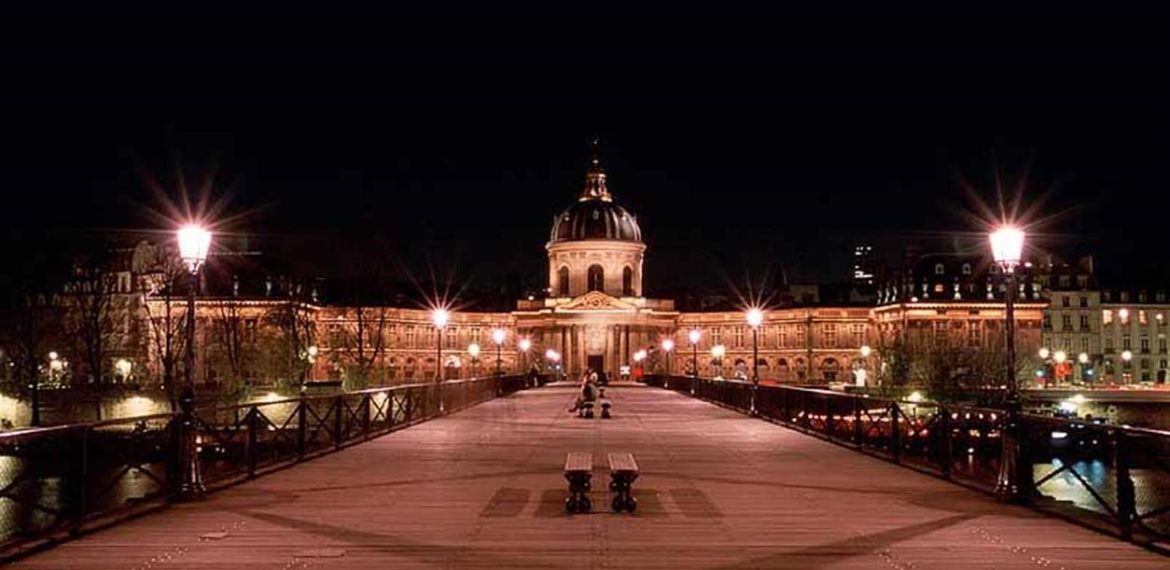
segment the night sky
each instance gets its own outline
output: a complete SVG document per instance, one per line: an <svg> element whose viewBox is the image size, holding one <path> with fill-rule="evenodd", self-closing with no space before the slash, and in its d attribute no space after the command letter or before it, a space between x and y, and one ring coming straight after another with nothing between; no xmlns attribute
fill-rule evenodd
<svg viewBox="0 0 1170 570"><path fill-rule="evenodd" d="M969 185L981 200L994 204L997 172L1009 187L1024 183L1023 203L1040 206L1039 245L1066 256L1096 252L1099 271L1117 285L1160 278L1170 261L1166 225L1170 202L1166 173L1170 137L1163 101L1153 95L1039 93L1024 97L855 91L804 95L778 92L681 94L669 92L598 96L554 94L351 94L343 91L295 95L279 92L171 98L140 93L9 97L0 138L0 183L5 199L4 254L17 263L25 255L53 255L37 245L47 235L131 236L165 227L151 213L177 197L178 164L190 186L210 175L215 199L226 200L224 232L292 246L324 274L351 262L337 236L385 235L394 253L384 262L419 273L428 267L455 268L457 279L487 284L513 273L538 284L545 278L545 245L553 216L575 199L582 185L589 140L601 137L611 190L617 201L639 217L648 246L647 293L683 286L721 286L783 267L792 280L839 280L847 276L851 246L858 241L874 243L891 259L900 257L899 244L909 239L932 241L930 247L980 247ZM148 188L151 178L170 191L166 200Z"/></svg>

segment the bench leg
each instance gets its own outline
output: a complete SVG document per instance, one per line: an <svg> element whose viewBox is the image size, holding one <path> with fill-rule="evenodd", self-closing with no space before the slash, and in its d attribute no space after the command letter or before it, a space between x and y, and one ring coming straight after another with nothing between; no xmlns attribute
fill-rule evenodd
<svg viewBox="0 0 1170 570"><path fill-rule="evenodd" d="M635 511L637 503L636 499L632 495L632 485L634 478L626 474L613 474L610 486L611 490L615 493L611 505L614 512L619 512L625 510L631 513Z"/></svg>
<svg viewBox="0 0 1170 570"><path fill-rule="evenodd" d="M591 504L587 495L590 485L591 474L585 473L573 473L565 475L569 485L569 496L565 499L566 510L569 514L578 513L585 513L591 511Z"/></svg>

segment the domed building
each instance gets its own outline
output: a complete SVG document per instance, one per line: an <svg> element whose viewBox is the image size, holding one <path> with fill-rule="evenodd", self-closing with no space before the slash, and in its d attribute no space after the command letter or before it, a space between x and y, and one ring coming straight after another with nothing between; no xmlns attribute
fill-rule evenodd
<svg viewBox="0 0 1170 570"><path fill-rule="evenodd" d="M533 338L535 345L553 348L562 355L564 369L572 374L590 368L614 374L621 365L632 362L632 355L638 348L653 345L662 337L672 333L678 315L672 301L643 298L643 265L646 246L636 217L617 203L608 188L606 174L595 142L582 190L576 201L553 218L549 241L546 246L549 263L548 298L537 301L520 301L514 316L518 333Z"/></svg>

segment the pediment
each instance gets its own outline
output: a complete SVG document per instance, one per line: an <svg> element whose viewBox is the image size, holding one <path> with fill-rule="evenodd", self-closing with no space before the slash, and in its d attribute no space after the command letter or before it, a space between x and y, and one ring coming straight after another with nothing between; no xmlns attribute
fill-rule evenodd
<svg viewBox="0 0 1170 570"><path fill-rule="evenodd" d="M557 311L621 311L632 312L636 311L636 307L633 305L599 291L590 291L556 308Z"/></svg>

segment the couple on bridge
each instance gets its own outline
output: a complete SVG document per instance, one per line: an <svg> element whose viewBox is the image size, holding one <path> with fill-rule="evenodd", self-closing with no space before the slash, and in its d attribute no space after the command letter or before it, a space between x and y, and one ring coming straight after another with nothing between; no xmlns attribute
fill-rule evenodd
<svg viewBox="0 0 1170 570"><path fill-rule="evenodd" d="M582 375L581 386L581 391L573 406L567 412L574 413L580 410L583 405L587 402L596 402L600 397L600 383L601 379L598 372L588 367Z"/></svg>

